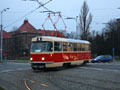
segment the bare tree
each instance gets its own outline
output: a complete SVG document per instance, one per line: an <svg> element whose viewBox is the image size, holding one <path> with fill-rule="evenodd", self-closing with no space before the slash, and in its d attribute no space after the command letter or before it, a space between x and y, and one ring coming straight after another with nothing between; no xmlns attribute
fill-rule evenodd
<svg viewBox="0 0 120 90"><path fill-rule="evenodd" d="M81 9L81 11L79 17L80 21L79 26L80 34L80 38L84 40L87 40L89 36L90 32L90 25L92 21L92 15L93 14L89 13L89 8L86 2L85 0Z"/></svg>

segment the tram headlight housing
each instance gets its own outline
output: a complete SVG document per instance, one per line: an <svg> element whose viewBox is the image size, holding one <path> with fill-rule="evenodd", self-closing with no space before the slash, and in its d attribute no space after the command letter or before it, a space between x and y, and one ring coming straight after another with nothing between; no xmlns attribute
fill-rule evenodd
<svg viewBox="0 0 120 90"><path fill-rule="evenodd" d="M43 56L42 58L43 62L45 59Z"/></svg>
<svg viewBox="0 0 120 90"><path fill-rule="evenodd" d="M30 58L31 62L33 59L34 58Z"/></svg>

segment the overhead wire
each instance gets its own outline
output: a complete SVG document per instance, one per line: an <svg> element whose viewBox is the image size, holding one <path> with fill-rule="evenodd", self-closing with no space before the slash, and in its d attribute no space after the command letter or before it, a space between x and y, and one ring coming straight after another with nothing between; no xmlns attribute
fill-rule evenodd
<svg viewBox="0 0 120 90"><path fill-rule="evenodd" d="M4 27L5 28L9 27L10 26L19 21L23 18L27 16L32 13L40 7L38 7L36 8L23 16L10 24Z"/></svg>
<svg viewBox="0 0 120 90"><path fill-rule="evenodd" d="M4 29L14 24L19 21L23 18L29 15L38 9L49 3L51 0L47 1L47 2L43 4L39 4L41 5L39 6L33 10L21 17L10 24L4 27Z"/></svg>
<svg viewBox="0 0 120 90"><path fill-rule="evenodd" d="M38 1L40 0L36 0L38 3L39 4L45 9L50 12L54 12L53 13L55 12L51 10L46 7L40 2ZM53 0L49 0L51 1Z"/></svg>

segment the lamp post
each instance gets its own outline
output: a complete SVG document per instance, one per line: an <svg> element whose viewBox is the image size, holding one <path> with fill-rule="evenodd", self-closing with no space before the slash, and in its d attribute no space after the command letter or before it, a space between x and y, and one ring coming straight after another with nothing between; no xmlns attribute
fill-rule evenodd
<svg viewBox="0 0 120 90"><path fill-rule="evenodd" d="M77 18L73 17L68 17L64 19L72 19L76 21L76 30L77 38L79 38L78 35L79 37L78 32L78 16L75 17Z"/></svg>
<svg viewBox="0 0 120 90"><path fill-rule="evenodd" d="M2 56L3 50L3 26L2 22L3 16L3 12L7 11L9 8L7 8L3 9L1 12L0 10L1 18L1 41L0 45L1 45L0 49L0 53L1 55L0 54L1 61L2 63L2 59L3 55Z"/></svg>
<svg viewBox="0 0 120 90"><path fill-rule="evenodd" d="M118 30L118 50L120 50L120 18L118 21L118 28L117 26ZM119 9L120 9L120 7L116 8Z"/></svg>

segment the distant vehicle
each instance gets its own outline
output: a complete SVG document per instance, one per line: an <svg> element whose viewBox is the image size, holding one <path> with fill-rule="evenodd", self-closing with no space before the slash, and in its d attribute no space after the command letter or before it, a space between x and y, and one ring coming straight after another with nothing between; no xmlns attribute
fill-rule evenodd
<svg viewBox="0 0 120 90"><path fill-rule="evenodd" d="M99 62L112 62L113 60L112 56L110 55L100 55L102 56L98 56L92 60L91 61L92 63Z"/></svg>

